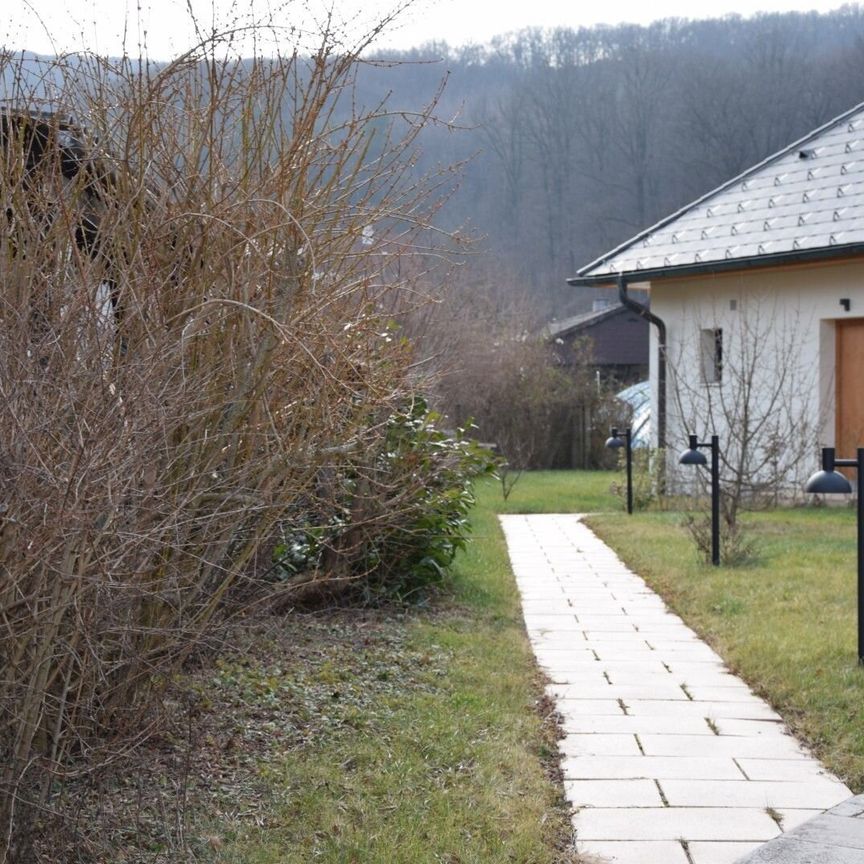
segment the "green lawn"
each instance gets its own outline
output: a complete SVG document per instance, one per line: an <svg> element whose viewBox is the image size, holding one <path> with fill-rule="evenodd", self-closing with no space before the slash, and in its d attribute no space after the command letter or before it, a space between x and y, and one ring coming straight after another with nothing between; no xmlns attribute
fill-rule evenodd
<svg viewBox="0 0 864 864"><path fill-rule="evenodd" d="M220 864L269 864L310 861L379 864L531 862L537 864L575 862L567 810L555 777L555 734L537 706L543 692L522 627L519 602L496 517L499 512L589 512L588 523L700 633L753 688L777 708L797 734L856 791L864 790L864 671L856 667L854 576L854 513L847 509L788 509L745 516L759 548L757 560L737 569L701 565L676 512L639 512L628 518L608 488L617 475L606 472L540 472L523 474L505 502L498 482L479 484L473 543L459 559L446 596L414 611L370 613L374 624L361 639L351 637L351 623L318 627L322 633L335 633L331 644L303 648L304 664L282 670L296 699L307 705L285 734L287 743L257 759L267 810L257 825L239 818L213 825ZM269 673L250 667L247 653L242 677L253 675L253 685L239 683L244 693L271 687Z"/></svg>
<svg viewBox="0 0 864 864"><path fill-rule="evenodd" d="M481 508L487 508L499 513L531 513L580 512L589 513L618 510L621 506L617 498L609 492L613 481L620 479L615 472L597 471L535 471L522 473L505 502L499 482L487 481L478 488L478 497Z"/></svg>
<svg viewBox="0 0 864 864"><path fill-rule="evenodd" d="M569 813L557 775L556 731L522 623L520 603L496 515L497 509L569 509L575 474L543 474L517 485L505 506L498 484L481 484L479 505L472 514L473 540L460 559L445 594L419 610L375 613L375 631L362 642L344 637L303 649L307 662L292 669L279 660L280 676L274 683L268 669L277 663L267 656L250 665L248 650L241 663L226 661L230 685L245 694L276 688L286 675L291 679L284 686L310 706L281 732L289 743L258 757L267 803L262 826L237 817L210 825L209 833L219 838L216 860L223 864L284 864L314 861L350 864L502 864L519 861L534 864L576 864ZM587 474L582 487L587 498L600 496L596 476Z"/></svg>

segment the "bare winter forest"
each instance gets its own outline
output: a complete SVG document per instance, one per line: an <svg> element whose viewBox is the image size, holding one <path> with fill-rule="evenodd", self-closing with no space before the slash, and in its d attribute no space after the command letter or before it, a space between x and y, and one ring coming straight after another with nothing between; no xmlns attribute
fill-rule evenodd
<svg viewBox="0 0 864 864"><path fill-rule="evenodd" d="M422 166L446 165L466 161L461 188L443 213L449 225L470 225L483 238L476 248L486 251L471 270L475 279L514 301L527 298L538 313L564 315L580 307L564 280L593 258L864 99L864 10L850 5L832 14L776 14L708 21L666 20L650 26L526 31L503 36L490 46L455 49L434 45L396 56L412 65L367 67L361 80L371 94L393 91L393 104L414 104L444 76L448 81L437 113L460 129L430 128L424 137Z"/></svg>
<svg viewBox="0 0 864 864"><path fill-rule="evenodd" d="M512 461L537 467L567 464L574 441L553 436L589 416L604 426L603 395L589 387L590 344L572 366L583 371L577 387L551 369L536 335L550 321L590 310L596 295L609 297L610 291L568 288L564 280L590 261L864 99L864 10L850 5L832 14L772 14L707 21L667 20L650 25L524 31L500 37L490 45L453 49L437 44L387 58L401 63L367 64L359 80L369 99L391 91L393 104L410 106L443 79L447 80L436 114L443 121L424 130L418 170L461 165L460 184L440 216L444 225L474 241L449 283L444 302L409 331L441 370L440 406L458 422L473 416L485 439L498 442Z"/></svg>

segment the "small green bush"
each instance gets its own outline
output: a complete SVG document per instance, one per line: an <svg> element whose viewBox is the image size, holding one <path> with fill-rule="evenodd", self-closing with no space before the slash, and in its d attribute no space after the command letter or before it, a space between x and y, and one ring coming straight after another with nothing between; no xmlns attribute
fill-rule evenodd
<svg viewBox="0 0 864 864"><path fill-rule="evenodd" d="M443 430L437 426L441 418L417 395L403 409L388 416L375 440L356 458L343 465L338 477L328 483L339 499L319 503L319 511L330 514L323 526L310 517L308 523L283 528L282 540L274 550L278 578L308 586L308 573L315 572L314 584L324 591L357 588L369 599L383 595L403 598L427 585L441 580L459 549L464 548L470 531L469 512L474 503L473 479L493 473L499 463L493 453L470 438L469 429Z"/></svg>
<svg viewBox="0 0 864 864"><path fill-rule="evenodd" d="M453 560L458 550L464 548L470 528L469 511L474 504L473 480L479 476L493 473L498 462L492 452L472 439L463 427L447 433L437 427L441 417L429 408L423 398L415 398L405 411L391 416L388 421L383 452L378 455L377 466L387 487L401 486L400 519L369 544L364 567L380 574L387 588L399 592L440 579Z"/></svg>

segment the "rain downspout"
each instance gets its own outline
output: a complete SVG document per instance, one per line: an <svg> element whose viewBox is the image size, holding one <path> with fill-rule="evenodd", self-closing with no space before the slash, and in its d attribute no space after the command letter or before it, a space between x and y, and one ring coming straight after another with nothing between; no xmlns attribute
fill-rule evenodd
<svg viewBox="0 0 864 864"><path fill-rule="evenodd" d="M623 274L619 274L617 279L619 300L622 305L639 315L657 328L658 344L658 377L657 430L657 447L663 449L666 445L666 423L667 387L666 326L664 321L654 314L645 306L629 297L627 293L627 280Z"/></svg>

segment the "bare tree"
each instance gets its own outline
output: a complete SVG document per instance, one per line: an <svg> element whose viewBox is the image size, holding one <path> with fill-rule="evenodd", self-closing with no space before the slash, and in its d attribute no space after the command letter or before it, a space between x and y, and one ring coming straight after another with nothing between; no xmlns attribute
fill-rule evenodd
<svg viewBox="0 0 864 864"><path fill-rule="evenodd" d="M806 323L798 313L786 311L779 302L756 295L739 302L738 312L685 322L687 338L680 342L670 361L675 422L683 436L689 432L702 436L713 433L720 436L721 483L729 522L734 525L741 507L778 502L782 497L795 494L801 487L802 475L814 453L824 418L808 394L817 392L819 370L801 356Z"/></svg>
<svg viewBox="0 0 864 864"><path fill-rule="evenodd" d="M526 300L522 303L484 290L481 282L470 292L457 292L431 313L416 341L420 350L433 356L438 373L436 406L455 424L475 423L481 440L494 444L510 470L570 467L575 444L582 450L591 450L589 418L606 395L591 369L591 346L587 340L575 346L566 364L549 342Z"/></svg>

